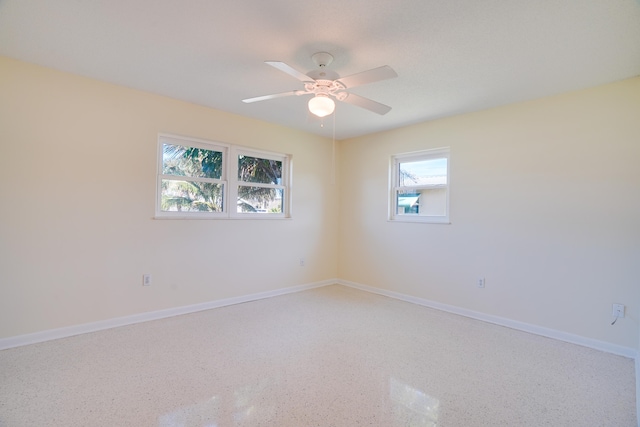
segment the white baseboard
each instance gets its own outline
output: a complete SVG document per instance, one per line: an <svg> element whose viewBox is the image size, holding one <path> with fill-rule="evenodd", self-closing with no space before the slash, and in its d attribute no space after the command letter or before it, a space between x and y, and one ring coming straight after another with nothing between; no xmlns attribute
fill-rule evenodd
<svg viewBox="0 0 640 427"><path fill-rule="evenodd" d="M306 290L337 283L337 279L328 280L257 293L253 294L196 304L137 314L78 325L48 330L40 332L11 337L0 339L0 350L57 339L128 325L171 317L226 306L263 299Z"/></svg>
<svg viewBox="0 0 640 427"><path fill-rule="evenodd" d="M565 332L491 315L433 301L404 294L344 280L338 280L336 283L349 287L381 295L416 304L495 324L530 333L547 337L583 346L630 358L636 359L636 372L638 367L637 356L638 352L634 349Z"/></svg>
<svg viewBox="0 0 640 427"><path fill-rule="evenodd" d="M636 363L636 375L638 391L640 393L639 359L637 350L622 346L551 329L474 311L429 300L340 279L331 279L323 281L284 288L242 296L144 313L110 319L17 336L0 339L0 350L62 338L138 323L170 317L277 296L325 286L333 284L337 284L448 312L483 321L543 336L560 340L635 359ZM638 404L640 409L640 394L638 395Z"/></svg>

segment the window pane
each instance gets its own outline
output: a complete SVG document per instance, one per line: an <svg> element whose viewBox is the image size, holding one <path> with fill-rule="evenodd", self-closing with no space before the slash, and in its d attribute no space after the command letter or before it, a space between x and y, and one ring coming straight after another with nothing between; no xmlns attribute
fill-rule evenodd
<svg viewBox="0 0 640 427"><path fill-rule="evenodd" d="M283 213L283 190L281 189L247 186L239 186L238 189L237 212L279 213Z"/></svg>
<svg viewBox="0 0 640 427"><path fill-rule="evenodd" d="M161 211L180 212L222 212L223 208L223 184L170 180L162 179Z"/></svg>
<svg viewBox="0 0 640 427"><path fill-rule="evenodd" d="M163 144L163 159L162 174L169 175L221 179L222 173L222 152L187 146L168 144Z"/></svg>
<svg viewBox="0 0 640 427"><path fill-rule="evenodd" d="M242 155L238 155L238 180L248 182L268 184L281 184L282 172L282 161L252 157Z"/></svg>
<svg viewBox="0 0 640 427"><path fill-rule="evenodd" d="M447 158L432 159L410 162L399 163L399 186L428 185L447 185Z"/></svg>
<svg viewBox="0 0 640 427"><path fill-rule="evenodd" d="M446 216L447 194L447 188L436 188L434 189L426 189L415 191L398 192L397 197L397 215L403 215L432 216Z"/></svg>

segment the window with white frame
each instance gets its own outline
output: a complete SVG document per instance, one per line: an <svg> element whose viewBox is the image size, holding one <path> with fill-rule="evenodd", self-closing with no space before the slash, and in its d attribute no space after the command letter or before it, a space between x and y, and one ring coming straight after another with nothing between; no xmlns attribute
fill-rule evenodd
<svg viewBox="0 0 640 427"><path fill-rule="evenodd" d="M253 151L245 149L234 150L237 175L237 179L234 184L232 198L237 200L236 213L260 213L281 214L285 212L285 194L287 190L283 180L283 175L286 171L287 161L285 156Z"/></svg>
<svg viewBox="0 0 640 427"><path fill-rule="evenodd" d="M450 152L449 148L434 149L392 156L390 176L390 220L416 222L443 223L449 223L449 190Z"/></svg>
<svg viewBox="0 0 640 427"><path fill-rule="evenodd" d="M268 152L190 138L160 134L159 138L158 159L158 184L156 206L156 217L166 218L284 218L289 216L290 184L290 157L284 154Z"/></svg>

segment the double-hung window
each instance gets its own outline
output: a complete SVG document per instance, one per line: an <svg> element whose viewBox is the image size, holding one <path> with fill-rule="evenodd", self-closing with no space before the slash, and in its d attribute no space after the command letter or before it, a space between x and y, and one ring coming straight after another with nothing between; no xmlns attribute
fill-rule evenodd
<svg viewBox="0 0 640 427"><path fill-rule="evenodd" d="M261 151L225 144L168 135L159 135L158 184L156 206L156 218L284 218L289 216L290 209L290 159L288 155Z"/></svg>
<svg viewBox="0 0 640 427"><path fill-rule="evenodd" d="M227 173L225 164L229 146L208 143L190 139L189 140L168 136L160 136L159 164L157 215L169 217L185 216L194 217L206 217L221 216L226 212Z"/></svg>
<svg viewBox="0 0 640 427"><path fill-rule="evenodd" d="M443 223L449 223L449 189L450 155L448 147L430 150L396 155L391 158L390 183L390 220L396 221Z"/></svg>
<svg viewBox="0 0 640 427"><path fill-rule="evenodd" d="M288 162L286 156L270 153L261 152L245 149L234 149L236 172L231 198L237 200L236 213L241 214L266 213L273 214L282 214L287 211L285 198L287 191L286 185L288 168L287 167Z"/></svg>

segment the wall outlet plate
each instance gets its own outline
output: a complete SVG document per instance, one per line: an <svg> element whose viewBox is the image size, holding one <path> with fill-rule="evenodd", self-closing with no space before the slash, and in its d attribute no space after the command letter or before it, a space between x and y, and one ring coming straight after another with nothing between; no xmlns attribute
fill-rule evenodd
<svg viewBox="0 0 640 427"><path fill-rule="evenodd" d="M624 318L625 316L625 307L623 304L613 303L612 306L612 315L615 317L620 318Z"/></svg>

